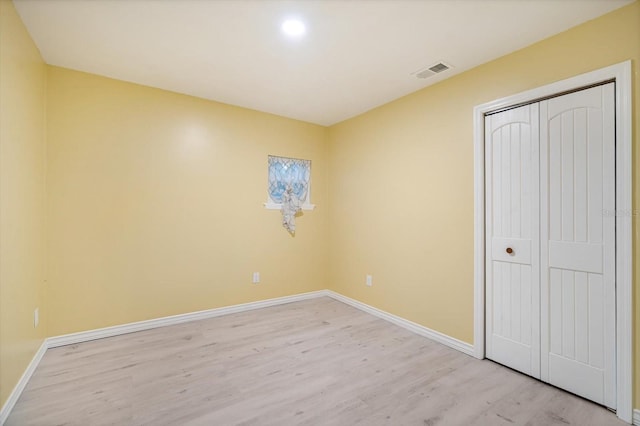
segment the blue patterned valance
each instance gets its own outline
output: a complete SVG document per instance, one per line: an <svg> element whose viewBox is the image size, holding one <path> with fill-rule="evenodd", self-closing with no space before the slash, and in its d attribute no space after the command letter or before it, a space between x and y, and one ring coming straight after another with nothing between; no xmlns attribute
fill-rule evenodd
<svg viewBox="0 0 640 426"><path fill-rule="evenodd" d="M301 202L305 202L308 194L309 186L311 161L284 157L268 156L268 169L269 173L268 190L270 199L275 203L282 203L284 193L288 186L291 186L292 191Z"/></svg>

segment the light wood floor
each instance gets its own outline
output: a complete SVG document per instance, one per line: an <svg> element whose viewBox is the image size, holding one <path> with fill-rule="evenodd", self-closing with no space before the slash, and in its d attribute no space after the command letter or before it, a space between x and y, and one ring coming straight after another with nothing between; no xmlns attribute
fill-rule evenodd
<svg viewBox="0 0 640 426"><path fill-rule="evenodd" d="M623 425L612 413L601 407L489 361L480 361L329 298L311 300L52 349L47 352L8 420L6 425L224 425L453 425Z"/></svg>

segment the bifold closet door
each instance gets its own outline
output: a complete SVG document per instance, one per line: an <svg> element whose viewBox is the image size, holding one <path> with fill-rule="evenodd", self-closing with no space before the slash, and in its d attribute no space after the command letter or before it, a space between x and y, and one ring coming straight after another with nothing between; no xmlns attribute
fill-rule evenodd
<svg viewBox="0 0 640 426"><path fill-rule="evenodd" d="M610 83L540 102L541 191L543 195L541 207L542 266L541 281L541 318L542 342L541 371L543 380L604 405L615 408L615 188L615 124L614 83Z"/></svg>
<svg viewBox="0 0 640 426"><path fill-rule="evenodd" d="M615 349L615 110L614 82L602 85L486 116L485 120L486 212L486 357L611 408L616 406Z"/></svg>
<svg viewBox="0 0 640 426"><path fill-rule="evenodd" d="M538 218L539 202L538 128L539 116L539 104L531 104L489 116L485 120L486 211L486 357L540 379L540 297L539 222Z"/></svg>

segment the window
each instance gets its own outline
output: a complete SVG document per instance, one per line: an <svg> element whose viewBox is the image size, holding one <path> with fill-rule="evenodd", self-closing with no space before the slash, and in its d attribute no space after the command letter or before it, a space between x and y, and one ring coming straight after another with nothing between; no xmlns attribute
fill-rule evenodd
<svg viewBox="0 0 640 426"><path fill-rule="evenodd" d="M316 206L310 203L310 191L311 161L307 160L274 156L268 156L268 199L264 206L269 209L281 209L283 197L287 187L291 187L293 193L300 201L304 210L311 210Z"/></svg>

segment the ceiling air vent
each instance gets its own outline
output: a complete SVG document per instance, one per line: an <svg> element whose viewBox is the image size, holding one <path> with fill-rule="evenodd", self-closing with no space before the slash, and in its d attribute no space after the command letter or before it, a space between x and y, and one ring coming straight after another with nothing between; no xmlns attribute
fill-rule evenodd
<svg viewBox="0 0 640 426"><path fill-rule="evenodd" d="M439 73L448 69L449 69L449 66L441 62L433 66L429 67L429 70L433 71L435 73Z"/></svg>
<svg viewBox="0 0 640 426"><path fill-rule="evenodd" d="M427 78L447 70L451 68L451 66L443 62L440 62L433 65L423 69L417 71L412 74L421 79Z"/></svg>

